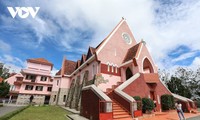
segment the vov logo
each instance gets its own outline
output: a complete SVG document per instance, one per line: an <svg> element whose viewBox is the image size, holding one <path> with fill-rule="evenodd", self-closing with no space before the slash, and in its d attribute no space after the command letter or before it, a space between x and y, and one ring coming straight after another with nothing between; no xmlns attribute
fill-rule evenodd
<svg viewBox="0 0 200 120"><path fill-rule="evenodd" d="M30 15L33 17L31 18L35 18L35 17L38 12L40 8L41 7L35 7L35 11L32 7L15 7L15 9L12 7L7 7L8 10L13 18L15 18L18 13L18 16L23 19L28 17Z"/></svg>

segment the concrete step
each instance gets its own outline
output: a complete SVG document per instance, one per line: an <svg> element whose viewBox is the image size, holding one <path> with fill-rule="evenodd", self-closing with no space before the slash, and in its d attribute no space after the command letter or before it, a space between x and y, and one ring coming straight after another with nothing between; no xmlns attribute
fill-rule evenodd
<svg viewBox="0 0 200 120"><path fill-rule="evenodd" d="M129 115L115 115L113 116L114 120L116 118L131 118L131 116Z"/></svg>
<svg viewBox="0 0 200 120"><path fill-rule="evenodd" d="M113 115L130 115L125 111L120 111L118 112L113 112Z"/></svg>

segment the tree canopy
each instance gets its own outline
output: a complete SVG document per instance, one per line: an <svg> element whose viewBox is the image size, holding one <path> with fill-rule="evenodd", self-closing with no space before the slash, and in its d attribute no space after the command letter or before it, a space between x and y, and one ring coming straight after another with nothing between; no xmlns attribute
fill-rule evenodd
<svg viewBox="0 0 200 120"><path fill-rule="evenodd" d="M185 97L195 99L200 99L200 66L198 69L194 70L188 68L178 67L175 72L170 74L170 73L165 70L159 71L159 74L162 81L164 81L168 88L172 93L178 94Z"/></svg>
<svg viewBox="0 0 200 120"><path fill-rule="evenodd" d="M8 78L10 74L9 73L9 69L3 66L5 65L2 63L0 63L0 76L3 80L0 84L0 97L5 97L9 92L10 86L7 82L3 81Z"/></svg>

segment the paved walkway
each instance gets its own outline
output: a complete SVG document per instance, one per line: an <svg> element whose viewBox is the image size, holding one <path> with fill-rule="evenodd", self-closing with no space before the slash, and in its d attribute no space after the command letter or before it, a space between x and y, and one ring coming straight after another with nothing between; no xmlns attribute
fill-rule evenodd
<svg viewBox="0 0 200 120"><path fill-rule="evenodd" d="M21 108L21 106L2 106L4 107L0 107L0 117L6 114L14 111Z"/></svg>
<svg viewBox="0 0 200 120"><path fill-rule="evenodd" d="M179 120L178 115L176 111L171 111L169 112L155 113L155 116L151 117L143 118L139 118L139 120ZM185 116L187 120L200 120L200 113L195 113L197 114L193 113L184 113L184 117Z"/></svg>

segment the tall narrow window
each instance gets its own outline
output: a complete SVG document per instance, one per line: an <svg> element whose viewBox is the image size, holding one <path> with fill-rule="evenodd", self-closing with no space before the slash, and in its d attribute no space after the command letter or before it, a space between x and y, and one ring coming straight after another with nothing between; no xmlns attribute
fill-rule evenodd
<svg viewBox="0 0 200 120"><path fill-rule="evenodd" d="M54 100L53 100L55 103L56 99L56 95L54 95Z"/></svg>
<svg viewBox="0 0 200 120"><path fill-rule="evenodd" d="M110 69L110 66L108 62L107 66L107 70L109 73Z"/></svg>
<svg viewBox="0 0 200 120"><path fill-rule="evenodd" d="M115 67L115 73L118 73L118 68L116 64Z"/></svg>
<svg viewBox="0 0 200 120"><path fill-rule="evenodd" d="M95 74L95 65L93 65L92 72L93 77Z"/></svg>
<svg viewBox="0 0 200 120"><path fill-rule="evenodd" d="M59 84L59 80L57 80L57 87Z"/></svg>
<svg viewBox="0 0 200 120"><path fill-rule="evenodd" d="M114 65L112 65L112 72L114 72Z"/></svg>
<svg viewBox="0 0 200 120"><path fill-rule="evenodd" d="M63 100L64 103L66 100L66 95L64 95Z"/></svg>

